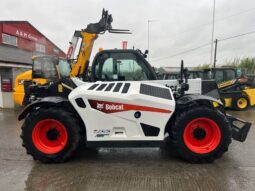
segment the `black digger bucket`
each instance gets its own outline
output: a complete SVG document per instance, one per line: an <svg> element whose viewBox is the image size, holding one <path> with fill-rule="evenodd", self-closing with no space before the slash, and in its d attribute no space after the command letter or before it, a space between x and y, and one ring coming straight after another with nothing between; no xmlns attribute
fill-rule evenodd
<svg viewBox="0 0 255 191"><path fill-rule="evenodd" d="M232 131L232 137L233 139L238 141L243 142L245 141L251 126L251 123L243 121L243 120L236 118L230 115L227 115L227 117L231 125Z"/></svg>

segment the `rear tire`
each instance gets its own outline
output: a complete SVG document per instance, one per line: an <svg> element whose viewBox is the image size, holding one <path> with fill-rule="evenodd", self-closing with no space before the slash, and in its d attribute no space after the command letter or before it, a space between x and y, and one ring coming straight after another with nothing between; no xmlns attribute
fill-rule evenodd
<svg viewBox="0 0 255 191"><path fill-rule="evenodd" d="M228 149L228 147L231 142L231 128L229 123L226 117L222 112L218 110L205 107L196 107L194 108L188 108L187 110L177 113L174 121L171 126L171 133L172 143L175 148L181 157L190 162L195 163L207 163L212 162L216 159L221 157Z"/></svg>
<svg viewBox="0 0 255 191"><path fill-rule="evenodd" d="M34 160L38 160L44 163L56 163L63 162L73 155L79 144L81 137L81 128L79 122L73 114L61 108L56 108L52 107L50 108L41 108L37 110L32 111L26 119L22 127L22 131L21 136L23 142L22 146L23 145L27 151L27 153L33 156Z"/></svg>
<svg viewBox="0 0 255 191"><path fill-rule="evenodd" d="M244 95L240 95L235 97L232 99L232 107L236 110L240 111L245 110L249 107L250 103L248 96Z"/></svg>

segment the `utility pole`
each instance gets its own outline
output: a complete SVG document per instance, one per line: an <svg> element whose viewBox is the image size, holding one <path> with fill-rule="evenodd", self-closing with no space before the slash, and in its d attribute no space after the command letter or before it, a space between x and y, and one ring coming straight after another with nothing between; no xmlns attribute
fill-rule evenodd
<svg viewBox="0 0 255 191"><path fill-rule="evenodd" d="M150 46L148 45L150 45L149 40L150 40L150 36L149 35L150 35L149 31L150 27L149 29L150 22L152 22L152 20L148 20L148 39L147 38L148 47L147 47L149 55L148 53L148 61L149 63L149 59L150 49L149 51Z"/></svg>
<svg viewBox="0 0 255 191"><path fill-rule="evenodd" d="M217 56L217 49L218 39L215 40L215 44L214 57L213 68L217 67L216 66Z"/></svg>
<svg viewBox="0 0 255 191"><path fill-rule="evenodd" d="M213 61L213 51L214 37L215 22L215 6L216 2L215 1L217 0L213 0L213 18L212 29L211 44L211 50L210 65L212 69Z"/></svg>

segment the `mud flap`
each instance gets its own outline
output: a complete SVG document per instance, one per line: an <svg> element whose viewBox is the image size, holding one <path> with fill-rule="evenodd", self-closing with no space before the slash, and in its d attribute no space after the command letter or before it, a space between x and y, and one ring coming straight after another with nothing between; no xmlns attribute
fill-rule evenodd
<svg viewBox="0 0 255 191"><path fill-rule="evenodd" d="M233 139L238 141L243 142L245 141L251 126L251 123L243 121L243 120L236 118L230 115L227 115L227 117L231 125L232 131L232 137Z"/></svg>

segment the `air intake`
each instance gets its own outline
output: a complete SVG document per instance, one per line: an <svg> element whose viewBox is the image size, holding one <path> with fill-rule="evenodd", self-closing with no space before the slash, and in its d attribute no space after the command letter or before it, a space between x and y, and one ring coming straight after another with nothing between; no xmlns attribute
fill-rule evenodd
<svg viewBox="0 0 255 191"><path fill-rule="evenodd" d="M140 94L148 95L151 96L165 99L172 100L172 97L168 88L163 88L150 85L145 84L141 84L140 89Z"/></svg>

